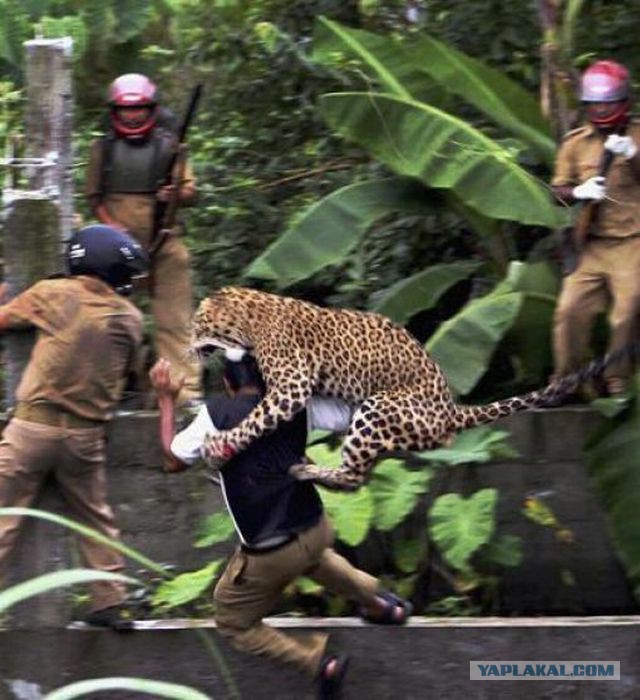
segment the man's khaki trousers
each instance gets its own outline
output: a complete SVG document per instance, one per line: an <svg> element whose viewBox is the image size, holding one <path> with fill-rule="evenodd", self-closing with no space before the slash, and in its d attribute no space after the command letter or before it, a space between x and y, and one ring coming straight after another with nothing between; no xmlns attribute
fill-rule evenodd
<svg viewBox="0 0 640 700"><path fill-rule="evenodd" d="M157 355L170 361L176 377L185 377L185 383L178 398L180 403L202 398L200 367L195 357L189 355L190 331L193 309L190 263L190 255L183 241L179 237L171 236L164 243L153 259L153 295L151 299L151 309L155 324L154 342Z"/></svg>
<svg viewBox="0 0 640 700"><path fill-rule="evenodd" d="M553 340L556 376L566 374L579 368L584 362L589 345L592 327L597 314L609 308L608 317L610 338L608 352L619 350L637 341L638 317L640 310L640 236L628 238L590 238L582 255L578 268L564 280L554 319ZM624 360L610 365L605 374L608 390L613 393L624 391L631 369L630 362Z"/></svg>
<svg viewBox="0 0 640 700"><path fill-rule="evenodd" d="M91 527L109 538L119 539L119 531L115 525L113 513L107 502L105 467L105 435L103 427L87 428L56 427L14 418L5 428L0 445L0 507L30 507L35 500L47 475L53 473L69 508L67 516ZM124 561L119 553L100 543L81 537L79 543L82 555L88 567L102 571L119 572L124 569ZM22 517L0 517L0 581L8 569L9 558L17 537ZM122 583L96 582L90 585L92 600L91 610L97 610L121 603L127 595Z"/></svg>
<svg viewBox="0 0 640 700"><path fill-rule="evenodd" d="M299 576L308 576L336 594L364 605L370 605L375 599L379 581L368 574L355 568L332 549L334 536L330 525L324 516L317 525L300 534L297 539L275 551L261 554L248 553L238 548L232 557L215 590L214 597L216 605L215 619L219 633L229 638L234 647L242 651L264 655L276 660L292 664L302 671L315 675L324 654L328 636L324 634L311 634L304 637L292 637L262 623L262 618L272 611L284 588Z"/></svg>

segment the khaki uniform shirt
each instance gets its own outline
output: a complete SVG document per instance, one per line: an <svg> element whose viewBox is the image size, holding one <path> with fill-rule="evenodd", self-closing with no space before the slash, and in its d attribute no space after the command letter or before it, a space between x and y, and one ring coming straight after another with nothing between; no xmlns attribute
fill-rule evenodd
<svg viewBox="0 0 640 700"><path fill-rule="evenodd" d="M615 156L606 180L606 199L602 201L598 209L598 217L594 232L596 237L623 238L640 234L640 155L636 154L631 163L622 156ZM604 138L593 125L589 124L572 131L566 135L557 154L555 172L551 182L552 186L575 186L596 175L604 149ZM640 121L634 119L630 123L626 132L640 148Z"/></svg>
<svg viewBox="0 0 640 700"><path fill-rule="evenodd" d="M153 215L156 199L153 194L135 193L113 193L105 194L101 193L103 147L101 139L97 139L92 143L85 185L85 194L90 201L95 197L99 197L101 202L105 207L109 215L135 237L138 242L145 246L149 245L153 220ZM195 185L195 178L190 164L186 163L183 177L181 181L181 187L188 184ZM177 162L173 172L176 178L179 174L181 165Z"/></svg>
<svg viewBox="0 0 640 700"><path fill-rule="evenodd" d="M81 417L100 421L109 419L111 411L120 398L128 372L142 339L142 315L136 307L101 280L86 275L40 281L2 307L7 314L12 328L37 327L37 338L30 360L15 395L18 401L31 403L44 402L55 404Z"/></svg>

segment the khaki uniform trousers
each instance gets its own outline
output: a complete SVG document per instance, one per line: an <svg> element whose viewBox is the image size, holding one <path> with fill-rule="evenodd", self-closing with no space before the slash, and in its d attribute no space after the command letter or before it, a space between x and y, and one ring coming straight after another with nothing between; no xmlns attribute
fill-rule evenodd
<svg viewBox="0 0 640 700"><path fill-rule="evenodd" d="M215 618L218 631L229 640L238 650L261 655L296 666L299 670L315 675L324 654L328 638L326 634L311 634L304 637L292 637L264 624L261 619L272 611L284 588L299 576L308 576L336 594L364 605L369 605L374 601L378 587L377 579L355 568L332 549L334 538L330 523L323 517L319 524L300 534L296 540L274 551L260 554L248 553L240 548L236 550L215 589L214 596L216 605Z"/></svg>
<svg viewBox="0 0 640 700"><path fill-rule="evenodd" d="M86 428L72 428L47 425L13 418L5 428L0 445L0 507L30 507L35 500L47 475L52 472L69 507L69 516L113 539L119 539L119 532L115 524L113 513L107 502L105 467L105 438L104 427ZM122 555L107 546L85 538L80 538L79 547L87 566L100 571L119 572L125 568ZM93 611L121 603L126 598L126 590L121 583L104 581L90 584ZM0 517L0 580L8 569L9 560L23 517Z"/></svg>
<svg viewBox="0 0 640 700"><path fill-rule="evenodd" d="M597 314L609 307L608 317L610 337L608 352L619 350L637 340L638 320L640 309L640 236L624 238L591 238L582 254L578 268L565 279L554 317L553 341L556 376L577 370L584 362L594 321ZM604 373L609 392L623 392L632 370L628 359L611 364Z"/></svg>
<svg viewBox="0 0 640 700"><path fill-rule="evenodd" d="M180 403L191 400L200 399L202 395L199 364L188 352L190 341L190 329L193 311L191 276L190 269L190 255L183 241L175 236L170 236L164 243L153 259L152 275L153 279L153 295L151 299L151 310L155 324L154 344L158 356L170 360L176 378L183 376L187 379L178 399Z"/></svg>

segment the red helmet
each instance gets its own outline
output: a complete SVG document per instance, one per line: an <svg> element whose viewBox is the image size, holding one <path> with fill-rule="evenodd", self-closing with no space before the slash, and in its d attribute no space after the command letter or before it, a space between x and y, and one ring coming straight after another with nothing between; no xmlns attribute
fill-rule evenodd
<svg viewBox="0 0 640 700"><path fill-rule="evenodd" d="M630 86L629 71L622 65L612 60L603 60L595 63L585 70L582 77L580 98L583 103L616 103L611 105L610 109L597 113L592 110L588 114L590 122L599 127L612 127L628 119L630 108Z"/></svg>
<svg viewBox="0 0 640 700"><path fill-rule="evenodd" d="M147 135L154 126L156 121L157 103L157 87L149 78L141 74L131 73L120 76L112 82L109 88L108 102L111 107L111 117L113 126L116 132L126 138L138 138ZM123 120L119 112L123 108L148 108L148 115L141 120L134 122Z"/></svg>

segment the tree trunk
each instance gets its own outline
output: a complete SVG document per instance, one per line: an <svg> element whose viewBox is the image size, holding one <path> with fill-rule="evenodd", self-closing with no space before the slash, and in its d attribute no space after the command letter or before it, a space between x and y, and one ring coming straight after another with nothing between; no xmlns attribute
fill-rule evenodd
<svg viewBox="0 0 640 700"><path fill-rule="evenodd" d="M576 107L575 90L576 78L570 64L570 58L561 42L562 30L562 16L563 0L538 0L537 7L543 34L541 49L541 110L550 121L557 141L574 126L576 117Z"/></svg>

